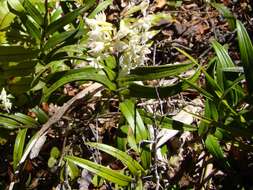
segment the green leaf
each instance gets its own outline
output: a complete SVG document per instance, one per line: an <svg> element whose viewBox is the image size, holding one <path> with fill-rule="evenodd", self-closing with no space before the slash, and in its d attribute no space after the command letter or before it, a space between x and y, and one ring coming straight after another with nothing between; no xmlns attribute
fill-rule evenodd
<svg viewBox="0 0 253 190"><path fill-rule="evenodd" d="M19 0L7 0L8 4L8 5L14 12L15 13L20 13L25 12L25 9L22 4Z"/></svg>
<svg viewBox="0 0 253 190"><path fill-rule="evenodd" d="M30 117L21 113L17 113L14 115L9 114L5 114L1 113L0 116L0 126L11 129L12 128L17 128L24 127L29 128L36 127L40 124L37 121Z"/></svg>
<svg viewBox="0 0 253 190"><path fill-rule="evenodd" d="M1 69L3 71L3 75L2 73L1 78L8 79L15 77L21 76L25 76L29 75L35 71L35 65L36 65L38 61L36 60L29 60L27 61L23 61L14 63L12 62L0 63L0 71Z"/></svg>
<svg viewBox="0 0 253 190"><path fill-rule="evenodd" d="M217 56L218 56L218 60L219 60L216 71L217 73L217 83L220 84L221 88L224 89L225 83L223 73L223 69L226 68L233 67L235 66L231 58L228 54L227 50L220 44L216 41L214 40L212 43L212 44Z"/></svg>
<svg viewBox="0 0 253 190"><path fill-rule="evenodd" d="M21 46L0 46L0 62L7 62L14 61L12 62L18 61L22 61L35 58L38 56L39 51L31 48L25 48Z"/></svg>
<svg viewBox="0 0 253 190"><path fill-rule="evenodd" d="M87 4L86 5L79 8L73 11L68 13L62 17L51 23L50 24L47 28L46 33L45 32L46 36L47 36L54 33L55 32L62 28L66 25L72 23L73 20L84 12L88 10L93 4L93 2Z"/></svg>
<svg viewBox="0 0 253 190"><path fill-rule="evenodd" d="M138 81L149 80L158 79L171 76L180 74L185 71L192 67L193 64L191 63L185 63L183 64L171 64L159 66L138 67L134 69L130 70L130 74L118 78L117 80L120 81Z"/></svg>
<svg viewBox="0 0 253 190"><path fill-rule="evenodd" d="M19 162L22 156L23 152L24 146L27 130L28 129L23 129L19 131L16 138L14 146L13 157L13 166L14 170L16 170Z"/></svg>
<svg viewBox="0 0 253 190"><path fill-rule="evenodd" d="M23 93L28 91L32 88L31 85L33 78L30 76L27 76L23 77L16 77L8 81L8 88L11 93L12 94L16 96L17 96Z"/></svg>
<svg viewBox="0 0 253 190"><path fill-rule="evenodd" d="M212 94L211 94L207 91L200 87L196 84L195 84L192 82L186 79L180 77L181 80L186 83L191 87L194 89L195 89L201 94L207 98L211 100L214 98Z"/></svg>
<svg viewBox="0 0 253 190"><path fill-rule="evenodd" d="M128 99L123 102L120 103L120 106L119 106L122 113L126 119L136 139L137 144L138 143L142 143L143 140L148 140L149 138L149 133L145 126L141 117L138 111L135 107L133 100ZM151 162L151 158L150 149L146 147L144 147L145 145L142 147L140 147L140 151L139 151L141 155L142 164L145 169L149 168Z"/></svg>
<svg viewBox="0 0 253 190"><path fill-rule="evenodd" d="M227 162L224 156L224 153L216 137L211 134L209 134L206 139L205 141L205 145L207 149L217 160L221 161L221 164L226 167L230 167L230 165L228 161Z"/></svg>
<svg viewBox="0 0 253 190"><path fill-rule="evenodd" d="M7 1L6 0L2 0L0 3L0 30L2 30L8 27L14 19L16 15L15 15L9 11L7 4Z"/></svg>
<svg viewBox="0 0 253 190"><path fill-rule="evenodd" d="M228 23L231 30L234 30L236 27L235 18L234 16L228 8L222 3L211 3L211 5L215 8L226 18Z"/></svg>
<svg viewBox="0 0 253 190"><path fill-rule="evenodd" d="M193 63L199 66L199 65L198 61L188 54L188 53L181 49L176 47L174 47L174 48L185 56Z"/></svg>
<svg viewBox="0 0 253 190"><path fill-rule="evenodd" d="M43 124L47 122L49 118L49 117L42 109L37 106L36 107L31 110L31 111L35 113L37 118L38 118L38 122L41 124Z"/></svg>
<svg viewBox="0 0 253 190"><path fill-rule="evenodd" d="M89 14L88 18L92 19L93 18L100 12L105 10L108 6L112 4L112 0L106 0L98 4L94 10Z"/></svg>
<svg viewBox="0 0 253 190"><path fill-rule="evenodd" d="M39 25L36 25L36 23L30 19L32 18L30 17L28 17L27 14L26 9L27 9L30 10L27 7L25 8L19 0L8 0L8 4L10 11L19 16L20 19L26 28L26 29L29 34L30 35L38 41L40 40L41 34Z"/></svg>
<svg viewBox="0 0 253 190"><path fill-rule="evenodd" d="M120 106L119 106L122 113L128 122L132 130L136 137L137 143L141 141L142 140L147 140L149 136L148 133L148 132L138 112L135 107L134 101L128 99L123 102L120 103Z"/></svg>
<svg viewBox="0 0 253 190"><path fill-rule="evenodd" d="M66 165L67 163L67 170L69 177L70 175L71 180L73 180L79 176L79 170L77 166L72 162L71 161L67 161Z"/></svg>
<svg viewBox="0 0 253 190"><path fill-rule="evenodd" d="M24 7L26 11L38 25L42 26L44 21L42 15L32 3L28 0L24 0L23 4L23 8Z"/></svg>
<svg viewBox="0 0 253 190"><path fill-rule="evenodd" d="M217 139L217 138L210 134L209 134L206 139L205 142L206 147L211 154L217 159L219 160L223 160L224 162L225 156L224 158L224 154Z"/></svg>
<svg viewBox="0 0 253 190"><path fill-rule="evenodd" d="M59 44L66 41L69 38L75 34L78 30L79 29L77 29L68 31L58 34L56 34L50 38L49 39L45 45L44 48L45 51L51 48L54 48Z"/></svg>
<svg viewBox="0 0 253 190"><path fill-rule="evenodd" d="M13 116L9 116L16 120L23 123L25 125L32 127L38 127L40 125L36 120L31 117L21 113L17 113Z"/></svg>
<svg viewBox="0 0 253 190"><path fill-rule="evenodd" d="M50 152L50 157L57 158L55 159L59 158L60 154L60 150L56 147L53 147Z"/></svg>
<svg viewBox="0 0 253 190"><path fill-rule="evenodd" d="M216 70L217 83L219 84L223 91L229 88L230 83L231 83L238 78L238 73L224 72L224 69L229 68L234 68L235 64L233 62L226 49L220 44L216 41L213 41L212 44L217 55L218 59ZM232 88L234 89L230 91L228 99L233 105L235 105L240 101L242 93L240 92L241 90L239 86L237 85L236 85Z"/></svg>
<svg viewBox="0 0 253 190"><path fill-rule="evenodd" d="M162 98L173 96L181 92L182 92L190 87L189 83L194 83L199 78L200 72L200 68L198 68L194 74L194 75L187 79L187 82L185 81L178 82L177 84L168 86L160 87L153 87L141 85L134 83L130 83L128 88L129 92L128 92L131 97L153 98L155 99L159 97Z"/></svg>
<svg viewBox="0 0 253 190"><path fill-rule="evenodd" d="M60 72L64 75L51 86L47 89L45 89L44 94L42 101L46 101L50 95L50 94L56 90L60 87L67 83L75 81L95 81L100 83L112 90L115 90L116 88L115 84L110 81L106 76L98 73L97 69L90 67L86 67L88 68L76 69L65 72Z"/></svg>
<svg viewBox="0 0 253 190"><path fill-rule="evenodd" d="M65 159L68 161L72 162L77 165L105 179L121 186L128 186L132 181L133 180L129 177L118 172L101 165L84 159L73 156L65 156Z"/></svg>
<svg viewBox="0 0 253 190"><path fill-rule="evenodd" d="M20 18L22 22L26 28L26 29L28 33L29 34L35 39L39 42L41 39L41 32L39 26L31 20L31 18L26 15L21 15Z"/></svg>
<svg viewBox="0 0 253 190"><path fill-rule="evenodd" d="M183 123L179 121L175 120L174 119L169 117L156 115L156 125L157 123L159 127L164 128L178 130L182 132L187 131L192 131L190 132L197 131L197 127ZM139 112L145 124L152 125L155 123L154 119L154 115L143 110L139 110Z"/></svg>
<svg viewBox="0 0 253 190"><path fill-rule="evenodd" d="M23 163L26 159L32 149L38 140L41 136L40 136L39 132L38 132L34 134L28 142L25 149L23 154L22 155L21 159L19 160L19 164Z"/></svg>
<svg viewBox="0 0 253 190"><path fill-rule="evenodd" d="M252 42L248 34L246 29L242 23L238 20L236 22L238 39L239 43L240 52L242 63L242 64L247 82L247 84L248 90L250 95L253 96L253 47Z"/></svg>
<svg viewBox="0 0 253 190"><path fill-rule="evenodd" d="M118 159L125 165L127 166L130 171L131 171L133 175L138 175L139 171L141 171L145 173L145 171L141 165L139 163L126 153L120 150L108 145L99 143L84 143L90 146L98 149L105 152Z"/></svg>
<svg viewBox="0 0 253 190"><path fill-rule="evenodd" d="M0 127L11 130L14 129L19 128L23 125L21 123L8 117L1 115L0 116Z"/></svg>
<svg viewBox="0 0 253 190"><path fill-rule="evenodd" d="M205 104L204 117L210 119L210 120L214 119L214 121L218 122L218 114L217 110L213 101L209 101L208 98L205 102ZM204 136L208 131L209 127L213 127L209 125L211 124L209 124L207 123L202 120L200 120L200 123L198 127L198 133L200 136Z"/></svg>
<svg viewBox="0 0 253 190"><path fill-rule="evenodd" d="M49 168L53 168L57 163L57 159L53 158L55 157L51 157L48 159L48 163L47 164Z"/></svg>

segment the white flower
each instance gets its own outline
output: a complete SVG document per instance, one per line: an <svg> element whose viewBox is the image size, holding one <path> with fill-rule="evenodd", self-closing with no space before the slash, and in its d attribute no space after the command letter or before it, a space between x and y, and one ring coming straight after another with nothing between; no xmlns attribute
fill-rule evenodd
<svg viewBox="0 0 253 190"><path fill-rule="evenodd" d="M148 1L150 0L146 0L142 1L142 3L140 5L141 11L144 17L146 16L148 7L150 2Z"/></svg>
<svg viewBox="0 0 253 190"><path fill-rule="evenodd" d="M102 13L98 13L95 17L95 19L91 19L87 18L85 20L86 24L92 29L94 29L99 25L106 25L110 23L106 23L106 17L105 13L101 12Z"/></svg>
<svg viewBox="0 0 253 190"><path fill-rule="evenodd" d="M100 53L104 50L105 46L105 43L103 42L93 42L89 44L89 49L90 47L89 53L96 53L94 54L99 53Z"/></svg>
<svg viewBox="0 0 253 190"><path fill-rule="evenodd" d="M119 64L121 65L122 69L128 71L134 67L140 65L144 65L147 60L149 59L147 55L151 53L150 49L150 44L147 43L153 36L157 34L157 31L149 31L152 26L152 16L145 14L149 4L149 0L144 0L139 6L143 14L143 18L139 19L133 19L127 18L121 20L119 30L110 23L106 21L106 16L103 12L96 15L94 19L84 19L90 30L88 33L87 45L90 50L88 51L93 57L89 64L95 65L99 65L101 61L103 61L105 57L112 54L116 55L120 55L119 60Z"/></svg>
<svg viewBox="0 0 253 190"><path fill-rule="evenodd" d="M127 24L126 23L124 20L121 20L120 23L120 28L115 37L115 38L119 40L127 36L131 31L130 26Z"/></svg>
<svg viewBox="0 0 253 190"><path fill-rule="evenodd" d="M8 113L12 107L12 104L9 98L11 97L11 95L7 95L7 94L4 88L3 88L0 95L0 99L1 103L0 106L4 108L3 109L7 111Z"/></svg>

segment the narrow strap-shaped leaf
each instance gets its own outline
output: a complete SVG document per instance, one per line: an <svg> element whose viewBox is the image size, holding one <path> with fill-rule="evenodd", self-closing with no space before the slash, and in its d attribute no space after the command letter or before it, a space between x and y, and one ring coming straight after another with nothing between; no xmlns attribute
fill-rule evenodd
<svg viewBox="0 0 253 190"><path fill-rule="evenodd" d="M8 0L8 6L10 10L10 11L19 16L20 19L25 26L29 34L37 40L39 41L40 39L41 33L39 27L39 25L36 25L36 23L32 21L31 22L31 18L27 16L27 12L26 11L27 7L24 7L20 1L21 0Z"/></svg>
<svg viewBox="0 0 253 190"><path fill-rule="evenodd" d="M7 117L1 116L0 117L0 127L1 127L12 130L18 128L19 128L23 125L21 123L17 121Z"/></svg>
<svg viewBox="0 0 253 190"><path fill-rule="evenodd" d="M149 133L143 122L143 121L138 111L135 107L133 100L128 99L121 103L120 104L120 109L122 113L126 119L128 123L131 128L132 132L134 133L135 139L137 143L141 143L144 140L148 140L149 138ZM146 169L149 168L151 161L151 155L150 150L144 143L143 147L140 147L140 155L143 167Z"/></svg>
<svg viewBox="0 0 253 190"><path fill-rule="evenodd" d="M12 9L14 13L19 14L17 13L25 12L25 9L20 1L21 0L7 0L8 4L8 5L10 8L11 9Z"/></svg>
<svg viewBox="0 0 253 190"><path fill-rule="evenodd" d="M128 184L132 182L132 179L129 177L125 175L111 169L96 163L90 161L85 159L80 158L73 156L65 156L64 158L68 161L72 162L77 165L105 179L121 186L125 186L130 185Z"/></svg>
<svg viewBox="0 0 253 190"><path fill-rule="evenodd" d="M21 15L20 18L22 22L25 26L28 33L34 38L38 41L41 40L41 32L39 27L35 22L31 21L30 17L29 17L26 15Z"/></svg>
<svg viewBox="0 0 253 190"><path fill-rule="evenodd" d="M200 87L196 84L195 84L188 80L180 77L181 80L188 84L189 84L189 86L193 88L194 89L195 89L201 94L207 98L211 100L214 98L213 95L208 92L202 88Z"/></svg>
<svg viewBox="0 0 253 190"><path fill-rule="evenodd" d="M186 71L192 67L194 65L191 63L187 63L183 64L173 64L158 66L139 67L138 67L134 69L130 70L130 74L125 76L121 77L118 78L119 81L138 81L149 80L158 79L166 77L174 76L182 73Z"/></svg>
<svg viewBox="0 0 253 190"><path fill-rule="evenodd" d="M177 84L168 86L160 87L153 87L141 85L134 83L130 83L128 88L129 90L129 95L133 97L153 98L155 99L159 97L162 98L173 96L189 88L191 86L187 83L190 82L193 83L199 78L200 72L200 68L198 68L194 74L194 75L189 78L188 81L188 82L183 81L178 82Z"/></svg>
<svg viewBox="0 0 253 190"><path fill-rule="evenodd" d="M34 60L23 61L13 64L13 62L9 62L1 64L0 65L0 70L4 71L2 77L7 79L8 78L16 77L19 76L23 76L30 75L35 69L35 65L37 64L38 60L32 59Z"/></svg>
<svg viewBox="0 0 253 190"><path fill-rule="evenodd" d="M78 167L72 162L67 161L69 162L66 163L67 167L68 174L72 180L78 177L80 172L79 171Z"/></svg>
<svg viewBox="0 0 253 190"><path fill-rule="evenodd" d="M91 3L87 3L86 5L79 8L73 11L68 13L62 17L51 23L50 24L47 28L46 33L46 35L48 35L52 34L60 29L66 25L69 24L78 16L89 9L93 6L94 2L89 2Z"/></svg>
<svg viewBox="0 0 253 190"><path fill-rule="evenodd" d="M137 143L141 140L147 140L148 136L147 130L137 110L135 110L135 106L133 101L129 99L128 99L121 103L120 104L120 109L122 113L125 117L129 124L133 132L137 134L134 135L136 135Z"/></svg>
<svg viewBox="0 0 253 190"><path fill-rule="evenodd" d="M7 114L0 113L0 125L5 125L7 127L6 125L10 124L10 125L18 127L25 127L29 128L38 126L40 124L37 121L30 117L21 113L16 113L15 115Z"/></svg>
<svg viewBox="0 0 253 190"><path fill-rule="evenodd" d="M39 52L40 51L29 48L25 48L21 46L0 46L0 61L14 61L12 62L19 61L23 61L28 59L32 59L37 57Z"/></svg>
<svg viewBox="0 0 253 190"><path fill-rule="evenodd" d="M158 127L170 129L178 130L182 132L187 131L196 131L197 129L197 127L183 123L179 121L175 120L174 119L169 117L156 115L156 122L158 125ZM146 112L143 110L139 110L141 116L145 124L153 125L155 121L154 122L153 114Z"/></svg>
<svg viewBox="0 0 253 190"><path fill-rule="evenodd" d="M72 30L68 31L58 34L55 35L50 38L49 39L45 45L44 48L45 51L51 48L55 48L55 46L63 42L69 38L70 37L74 35L78 30L79 29L74 29L76 30Z"/></svg>
<svg viewBox="0 0 253 190"><path fill-rule="evenodd" d="M224 154L221 148L219 143L218 142L218 141L213 135L209 134L206 139L205 142L205 144L210 153L216 158L219 159L223 160L224 158Z"/></svg>
<svg viewBox="0 0 253 190"><path fill-rule="evenodd" d="M13 157L13 166L14 170L16 170L19 162L22 156L23 152L24 146L27 130L28 129L23 129L19 131L16 138L14 146Z"/></svg>
<svg viewBox="0 0 253 190"><path fill-rule="evenodd" d="M206 139L205 141L205 145L209 152L217 159L223 162L221 163L227 166L229 166L229 163L225 160L224 153L216 137L210 134L209 134Z"/></svg>
<svg viewBox="0 0 253 190"><path fill-rule="evenodd" d="M80 69L75 69L67 72L58 80L51 86L47 89L44 92L43 100L41 101L46 101L50 95L50 94L56 90L60 87L67 83L75 81L95 81L99 83L103 84L107 87L112 90L115 90L116 87L115 84L110 81L105 75L99 74L95 68L84 68Z"/></svg>
<svg viewBox="0 0 253 190"><path fill-rule="evenodd" d="M233 73L224 72L224 69L229 68L233 68L236 66L235 65L232 60L227 51L223 46L216 41L213 41L212 44L217 55L218 59L216 70L217 82L221 87L223 90L224 91L231 85L228 85L238 78L238 73L235 72ZM238 105L237 104L240 100L242 97L241 89L239 85L235 85L231 91L230 92L228 97L227 98L230 103L234 105Z"/></svg>
<svg viewBox="0 0 253 190"><path fill-rule="evenodd" d="M138 175L138 171L145 172L145 171L141 165L135 160L125 152L122 151L111 146L105 144L97 143L92 143L88 142L90 143L84 143L90 146L98 149L105 152L110 155L113 156L118 159L124 164L125 164L132 173L134 175Z"/></svg>
<svg viewBox="0 0 253 190"><path fill-rule="evenodd" d="M49 118L49 117L42 109L37 106L36 107L31 110L31 111L35 113L38 119L38 122L41 124L43 124L47 122Z"/></svg>
<svg viewBox="0 0 253 190"><path fill-rule="evenodd" d="M39 126L39 124L36 120L31 117L21 113L17 113L14 115L14 119L18 120L18 121L23 123L24 125L28 125L28 126L30 125L31 127L35 127Z"/></svg>
<svg viewBox="0 0 253 190"><path fill-rule="evenodd" d="M1 15L0 18L0 30L2 30L8 27L14 19L16 15L15 15L9 11L7 4L7 1L0 1L0 8L1 6L0 15Z"/></svg>
<svg viewBox="0 0 253 190"><path fill-rule="evenodd" d="M234 64L231 58L228 54L228 53L224 47L216 41L213 41L212 44L218 58L219 62L218 61L216 72L217 72L216 77L217 75L217 82L224 90L225 83L223 73L223 69L225 68L234 67Z"/></svg>
<svg viewBox="0 0 253 190"><path fill-rule="evenodd" d="M246 77L248 90L250 95L253 96L253 47L252 42L248 34L246 29L242 23L238 20L236 22L238 39L239 43L240 52L242 63L243 69L244 67L245 77Z"/></svg>
<svg viewBox="0 0 253 190"><path fill-rule="evenodd" d="M44 21L43 20L42 14L38 11L36 7L28 0L24 0L23 7L24 7L26 11L38 25L42 26Z"/></svg>

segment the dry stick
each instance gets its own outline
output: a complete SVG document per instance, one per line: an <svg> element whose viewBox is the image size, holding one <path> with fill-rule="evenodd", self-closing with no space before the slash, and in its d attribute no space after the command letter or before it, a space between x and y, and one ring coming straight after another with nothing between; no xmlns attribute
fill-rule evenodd
<svg viewBox="0 0 253 190"><path fill-rule="evenodd" d="M157 135L158 130L156 122L156 118L155 109L153 106L154 121L155 119L154 128L154 141L153 148L155 153L154 158L155 169L156 185L156 190L159 190L160 186L160 177L158 171L158 165L157 161L158 163L157 154L157 144L158 140L157 137L158 133ZM160 105L161 113L163 113L163 107L161 101L161 97L160 99L159 93L157 89L157 87L155 87L156 92L158 99ZM153 64L155 65L156 48L156 44L154 47L153 60Z"/></svg>
<svg viewBox="0 0 253 190"><path fill-rule="evenodd" d="M52 125L59 121L65 113L71 106L74 103L78 100L83 98L88 95L94 95L98 92L103 89L103 86L101 84L97 83L94 83L88 87L84 89L68 101L61 107L55 112L53 116L49 118L49 119L46 123L42 125L41 129L37 132L33 141L29 144L22 157L19 163L19 165L23 163L25 161L31 150L33 148L37 141L41 136L46 134ZM15 182L11 182L9 189L10 190L12 190L13 186L14 186Z"/></svg>

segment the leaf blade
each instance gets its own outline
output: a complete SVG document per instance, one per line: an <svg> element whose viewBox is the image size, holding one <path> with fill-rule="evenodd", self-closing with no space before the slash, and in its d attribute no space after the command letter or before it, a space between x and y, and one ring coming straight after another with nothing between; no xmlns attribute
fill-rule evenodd
<svg viewBox="0 0 253 190"><path fill-rule="evenodd" d="M100 165L96 163L91 162L91 161L80 158L73 156L65 156L64 158L68 161L72 162L80 167L88 170L91 172L95 173L95 174L100 176L107 180L117 184L121 186L127 186L132 180L131 178L127 176L115 171L104 166Z"/></svg>

